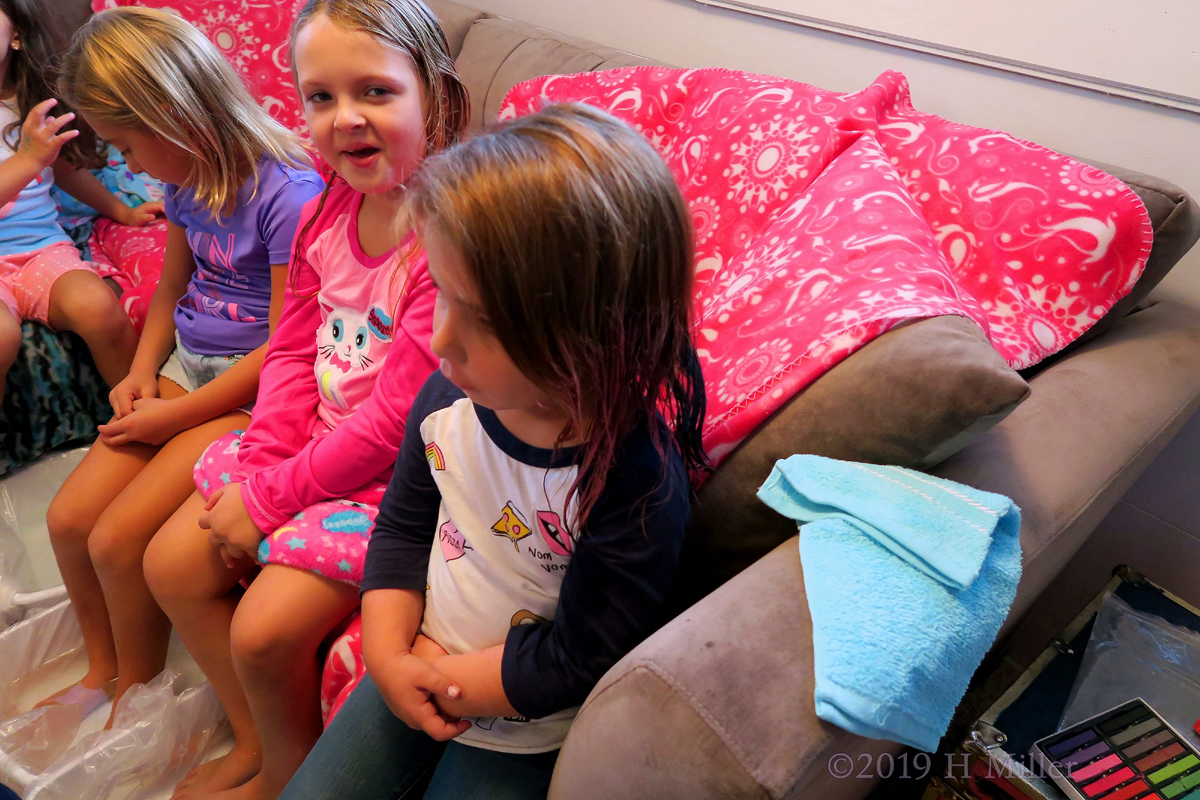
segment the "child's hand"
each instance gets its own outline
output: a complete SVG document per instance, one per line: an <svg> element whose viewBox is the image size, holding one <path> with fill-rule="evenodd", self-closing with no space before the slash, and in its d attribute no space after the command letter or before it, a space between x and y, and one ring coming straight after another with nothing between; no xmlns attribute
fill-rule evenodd
<svg viewBox="0 0 1200 800"><path fill-rule="evenodd" d="M245 508L240 482L219 488L210 496L198 521L199 527L208 530L210 544L217 548L227 567L233 568L238 560L247 556L255 558L264 534L254 523Z"/></svg>
<svg viewBox="0 0 1200 800"><path fill-rule="evenodd" d="M158 217L164 213L164 201L151 201L132 208L122 204L121 209L117 214L115 221L126 226L140 227L152 224Z"/></svg>
<svg viewBox="0 0 1200 800"><path fill-rule="evenodd" d="M114 419L119 420L133 411L133 402L139 399L158 398L157 374L153 373L144 374L131 370L127 376L110 391L109 398L110 404L114 412Z"/></svg>
<svg viewBox="0 0 1200 800"><path fill-rule="evenodd" d="M418 633L412 646L411 653L416 656L427 662L431 663L436 659L448 655L448 652L435 641L421 633Z"/></svg>
<svg viewBox="0 0 1200 800"><path fill-rule="evenodd" d="M153 445L162 445L184 428L177 414L177 405L170 401L155 397L134 399L131 412L98 427L99 437L104 444L111 447L120 446L132 442L140 442Z"/></svg>
<svg viewBox="0 0 1200 800"><path fill-rule="evenodd" d="M437 741L447 741L460 735L470 728L471 722L443 715L434 703L434 697L456 698L461 692L460 688L414 653L405 653L386 662L382 668L373 672L372 676L387 704L395 715L413 729L421 730Z"/></svg>
<svg viewBox="0 0 1200 800"><path fill-rule="evenodd" d="M23 124L18 154L23 154L34 161L41 168L50 167L57 159L63 145L80 135L79 129L59 133L67 125L75 119L75 113L68 113L58 118L48 116L49 111L57 104L58 100L51 98L40 103L31 109Z"/></svg>

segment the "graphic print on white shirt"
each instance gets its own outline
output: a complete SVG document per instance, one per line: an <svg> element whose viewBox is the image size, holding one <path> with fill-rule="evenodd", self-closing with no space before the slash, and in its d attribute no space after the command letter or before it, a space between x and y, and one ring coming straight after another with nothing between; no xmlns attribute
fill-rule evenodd
<svg viewBox="0 0 1200 800"><path fill-rule="evenodd" d="M481 425L472 402L464 398L424 418L420 429L431 472L441 494L436 540L430 560L423 632L452 654L476 651L503 644L511 626L554 619L562 580L574 547L565 500L578 468L572 467L549 469L522 463L501 451ZM524 717L475 719L471 728L459 738L465 743L513 752L537 752L560 744L577 710L569 709L531 722Z"/></svg>

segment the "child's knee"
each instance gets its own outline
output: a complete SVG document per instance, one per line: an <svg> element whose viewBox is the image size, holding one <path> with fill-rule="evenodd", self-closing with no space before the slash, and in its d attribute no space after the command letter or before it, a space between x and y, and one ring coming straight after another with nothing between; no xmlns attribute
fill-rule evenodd
<svg viewBox="0 0 1200 800"><path fill-rule="evenodd" d="M92 335L109 338L121 335L127 326L132 329L128 318L115 295L98 276L85 270L76 270L62 276L55 284L51 297L51 323L57 328L70 330L86 338Z"/></svg>
<svg viewBox="0 0 1200 800"><path fill-rule="evenodd" d="M99 575L114 577L136 574L142 572L143 553L134 536L132 540L124 526L107 524L102 520L94 526L88 539L88 550L92 563Z"/></svg>
<svg viewBox="0 0 1200 800"><path fill-rule="evenodd" d="M177 551L165 545L162 537L156 536L148 545L142 558L142 566L145 580L155 598L164 609L169 609L190 598L191 594L188 590L190 586L189 573L194 577L194 565L190 569L179 556Z"/></svg>
<svg viewBox="0 0 1200 800"><path fill-rule="evenodd" d="M285 643L275 630L262 624L250 614L236 613L230 631L230 640L231 652L235 662L256 669L261 669L279 662L284 656L283 652Z"/></svg>
<svg viewBox="0 0 1200 800"><path fill-rule="evenodd" d="M46 521L48 531L52 544L56 546L65 545L69 546L86 544L95 520L93 514L76 502L61 495L56 495L47 510Z"/></svg>
<svg viewBox="0 0 1200 800"><path fill-rule="evenodd" d="M305 657L305 651L310 649L314 651L321 638L317 633L310 631L303 621L292 619L284 622L281 616L266 609L258 608L252 599L243 598L234 616L231 627L231 650L235 663L257 671L261 671L282 668L292 669L298 658Z"/></svg>
<svg viewBox="0 0 1200 800"><path fill-rule="evenodd" d="M5 307L0 306L0 364L11 365L15 360L21 346L23 336L20 320L12 316ZM1 380L4 375L0 375Z"/></svg>

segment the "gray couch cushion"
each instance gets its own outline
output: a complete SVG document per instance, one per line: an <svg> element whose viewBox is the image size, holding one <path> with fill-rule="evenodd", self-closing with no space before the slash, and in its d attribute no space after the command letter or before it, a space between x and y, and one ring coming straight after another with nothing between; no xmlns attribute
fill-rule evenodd
<svg viewBox="0 0 1200 800"><path fill-rule="evenodd" d="M457 60L459 71L471 94L472 108L471 130L476 133L495 120L504 97L513 86L522 81L550 74L562 74L657 63L628 53L507 19L490 18L477 21L470 29Z"/></svg>
<svg viewBox="0 0 1200 800"><path fill-rule="evenodd" d="M997 424L1029 395L1029 385L1005 363L973 321L957 316L942 316L906 324L889 331L850 356L789 401L728 458L700 490L671 595L671 610L681 611L794 534L795 524L760 503L755 494L777 460L798 453L810 453L843 460L927 468Z"/></svg>
<svg viewBox="0 0 1200 800"><path fill-rule="evenodd" d="M427 4L436 16L447 38L451 57L457 59L469 30L475 22L485 16L484 12L445 0L426 0Z"/></svg>

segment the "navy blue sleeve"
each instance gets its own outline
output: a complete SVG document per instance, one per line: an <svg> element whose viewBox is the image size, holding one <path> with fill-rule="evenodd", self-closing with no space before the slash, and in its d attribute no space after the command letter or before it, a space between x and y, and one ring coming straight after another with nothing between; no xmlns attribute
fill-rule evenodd
<svg viewBox="0 0 1200 800"><path fill-rule="evenodd" d="M502 659L502 685L509 701L521 714L533 720L580 704L606 671L663 623L662 614L666 594L679 559L690 508L690 490L679 455L670 447L665 465L644 428L627 438L616 466L610 471L604 491L577 542L563 581L554 619L543 624L514 626L508 633Z"/></svg>
<svg viewBox="0 0 1200 800"><path fill-rule="evenodd" d="M436 371L428 378L413 403L393 474L379 506L379 511L366 554L361 592L377 589L410 589L425 592L428 567L442 497L425 456L424 444L420 430L421 424L428 415L451 404L463 394Z"/></svg>

